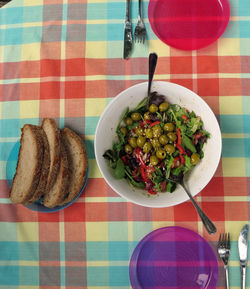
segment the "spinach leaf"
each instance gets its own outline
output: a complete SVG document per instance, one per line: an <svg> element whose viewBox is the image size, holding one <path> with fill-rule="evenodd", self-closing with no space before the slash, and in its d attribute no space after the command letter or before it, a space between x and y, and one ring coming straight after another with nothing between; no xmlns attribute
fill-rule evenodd
<svg viewBox="0 0 250 289"><path fill-rule="evenodd" d="M192 165L190 157L189 157L186 155L184 155L185 161L185 167L184 174L193 168L193 165Z"/></svg>
<svg viewBox="0 0 250 289"><path fill-rule="evenodd" d="M147 97L145 98L140 102L139 103L134 110L135 111L139 110L146 106L147 104L148 98Z"/></svg>
<svg viewBox="0 0 250 289"><path fill-rule="evenodd" d="M129 112L129 108L127 107L121 117L117 126L116 132L119 131L121 123L127 116Z"/></svg>
<svg viewBox="0 0 250 289"><path fill-rule="evenodd" d="M172 114L177 127L180 128L181 131L184 132L185 132L187 128L186 125L182 124L183 123L179 120L178 119L174 111L172 110L174 109L170 109L170 111Z"/></svg>
<svg viewBox="0 0 250 289"><path fill-rule="evenodd" d="M182 171L184 170L184 167L185 166L181 165L176 168L172 170L172 174L176 176L179 176Z"/></svg>
<svg viewBox="0 0 250 289"><path fill-rule="evenodd" d="M125 173L129 180L129 181L134 187L143 189L144 187L145 189L145 183L141 182L136 182L131 175L131 171L130 171L129 167L126 166L125 169Z"/></svg>
<svg viewBox="0 0 250 289"><path fill-rule="evenodd" d="M176 186L176 183L170 182L168 182L166 187L166 191L171 193L175 190Z"/></svg>
<svg viewBox="0 0 250 289"><path fill-rule="evenodd" d="M167 167L166 174L166 178L168 179L170 175L171 169L172 163L173 165L174 157L171 156L170 160L166 162L165 163Z"/></svg>
<svg viewBox="0 0 250 289"><path fill-rule="evenodd" d="M190 130L194 133L195 133L197 129L201 128L203 123L202 122L200 117L199 116L197 117L191 118L190 123Z"/></svg>
<svg viewBox="0 0 250 289"><path fill-rule="evenodd" d="M127 126L129 130L131 130L139 126L139 122L135 122L131 125Z"/></svg>
<svg viewBox="0 0 250 289"><path fill-rule="evenodd" d="M188 149L192 152L195 153L196 151L196 149L190 138L184 134L182 134L182 138L181 139L182 145Z"/></svg>
<svg viewBox="0 0 250 289"><path fill-rule="evenodd" d="M124 178L125 174L125 167L123 161L119 158L116 164L115 171L114 169L114 174L116 178L116 179L120 179Z"/></svg>
<svg viewBox="0 0 250 289"><path fill-rule="evenodd" d="M115 152L111 150L107 150L103 155L103 157L109 161L109 165L113 170L116 167L117 157L115 153L113 153Z"/></svg>

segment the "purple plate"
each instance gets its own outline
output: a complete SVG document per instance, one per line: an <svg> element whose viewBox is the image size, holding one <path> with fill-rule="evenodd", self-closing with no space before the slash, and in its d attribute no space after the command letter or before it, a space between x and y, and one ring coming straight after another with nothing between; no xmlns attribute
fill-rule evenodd
<svg viewBox="0 0 250 289"><path fill-rule="evenodd" d="M165 227L156 230L150 233L143 238L136 247L131 257L129 271L131 284L133 289L171 289L176 288L215 289L217 284L218 274L218 265L216 256L207 241L199 235L191 230L180 227Z"/></svg>

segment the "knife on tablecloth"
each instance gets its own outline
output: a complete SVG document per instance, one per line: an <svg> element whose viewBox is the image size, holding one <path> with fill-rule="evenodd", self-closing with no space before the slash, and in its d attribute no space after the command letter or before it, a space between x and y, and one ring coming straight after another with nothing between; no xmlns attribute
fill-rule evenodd
<svg viewBox="0 0 250 289"><path fill-rule="evenodd" d="M128 58L130 53L132 49L132 27L130 19L130 0L126 0L126 17L125 21L124 36L124 45L123 58L126 59Z"/></svg>
<svg viewBox="0 0 250 289"><path fill-rule="evenodd" d="M238 243L239 255L241 270L241 289L245 289L246 277L247 258L248 246L248 238L249 226L247 223L242 229L239 236Z"/></svg>

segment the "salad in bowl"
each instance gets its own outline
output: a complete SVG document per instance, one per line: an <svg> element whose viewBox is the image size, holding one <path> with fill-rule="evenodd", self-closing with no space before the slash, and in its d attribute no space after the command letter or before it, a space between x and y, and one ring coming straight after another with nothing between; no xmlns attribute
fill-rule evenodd
<svg viewBox="0 0 250 289"><path fill-rule="evenodd" d="M127 106L116 128L117 140L110 149L106 150L103 156L108 161L109 165L114 171L114 177L118 179L126 178L133 187L144 189L151 195L161 192L168 192L172 193L176 187L176 183L170 180L186 173L199 163L204 156L203 147L209 137L209 133L203 129L203 123L201 117L196 115L194 111L191 111L177 104L170 104L165 96L156 92L152 93L149 103L147 97L142 100L132 111Z"/></svg>
<svg viewBox="0 0 250 289"><path fill-rule="evenodd" d="M113 190L128 201L147 207L167 207L179 204L189 199L183 188L174 181L184 176L186 185L193 197L197 194L206 186L213 176L219 164L221 153L221 132L216 117L206 102L192 91L182 86L172 83L160 81L154 81L152 85L150 103L147 97L147 82L137 84L123 91L112 100L102 114L97 125L94 146L97 165L104 179Z"/></svg>

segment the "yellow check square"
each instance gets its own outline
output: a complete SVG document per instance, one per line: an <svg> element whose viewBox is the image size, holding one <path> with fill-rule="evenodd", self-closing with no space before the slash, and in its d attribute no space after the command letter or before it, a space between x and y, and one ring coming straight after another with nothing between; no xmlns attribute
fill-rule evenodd
<svg viewBox="0 0 250 289"><path fill-rule="evenodd" d="M240 96L221 96L219 100L220 101L219 106L220 104L220 114L242 114L242 97Z"/></svg>
<svg viewBox="0 0 250 289"><path fill-rule="evenodd" d="M21 101L20 104L20 118L37 118L39 115L39 101L37 100L31 100L33 101L27 100L29 101Z"/></svg>
<svg viewBox="0 0 250 289"><path fill-rule="evenodd" d="M239 39L231 38L222 38L218 40L218 55L221 56L235 56L240 55L240 43Z"/></svg>
<svg viewBox="0 0 250 289"><path fill-rule="evenodd" d="M108 241L108 223L106 222L95 223L91 222L87 222L86 225L86 241Z"/></svg>
<svg viewBox="0 0 250 289"><path fill-rule="evenodd" d="M223 158L222 161L223 176L226 177L245 177L246 175L245 163L245 159L243 158Z"/></svg>
<svg viewBox="0 0 250 289"><path fill-rule="evenodd" d="M86 43L86 58L105 58L106 56L106 46L107 46L106 42L91 42L91 41Z"/></svg>
<svg viewBox="0 0 250 289"><path fill-rule="evenodd" d="M90 159L88 160L89 164L89 178L102 178L102 175L98 167L97 163L95 159Z"/></svg>
<svg viewBox="0 0 250 289"><path fill-rule="evenodd" d="M37 242L39 238L38 235L39 235L38 230L38 224L34 222L21 222L17 224L17 233L18 241L21 242L31 242L35 241Z"/></svg>
<svg viewBox="0 0 250 289"><path fill-rule="evenodd" d="M34 2L29 0L23 0L23 6L34 6ZM43 5L44 4L43 0L37 0L35 1L35 5L39 6L37 5Z"/></svg>
<svg viewBox="0 0 250 289"><path fill-rule="evenodd" d="M231 237L231 241L238 241L238 237L242 228L246 223L245 221L228 221L228 219L225 223L225 232L233 232L230 237Z"/></svg>
<svg viewBox="0 0 250 289"><path fill-rule="evenodd" d="M159 57L166 57L170 55L170 47L166 45L166 44L159 40L151 40L149 43L149 52L155 52L157 53Z"/></svg>
<svg viewBox="0 0 250 289"><path fill-rule="evenodd" d="M100 116L104 110L106 106L106 99L104 98L87 98L85 102L85 114L87 117L90 116Z"/></svg>
<svg viewBox="0 0 250 289"><path fill-rule="evenodd" d="M37 43L27 44L23 44L22 52L22 56L21 57L22 61L27 61L40 60L40 43L35 42Z"/></svg>

